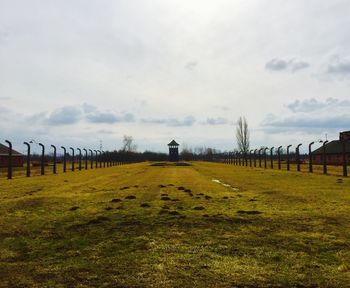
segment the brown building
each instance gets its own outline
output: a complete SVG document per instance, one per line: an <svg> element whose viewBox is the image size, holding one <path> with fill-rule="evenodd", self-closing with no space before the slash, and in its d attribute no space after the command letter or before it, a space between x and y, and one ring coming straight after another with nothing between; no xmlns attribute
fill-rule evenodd
<svg viewBox="0 0 350 288"><path fill-rule="evenodd" d="M330 142L325 145L326 151L325 149L326 160L327 164L334 165L342 165L343 161L343 141L345 141L346 162L350 164L350 131L340 132L339 140L334 140ZM314 165L315 164L323 164L323 146L321 146L321 147L312 152L312 157Z"/></svg>
<svg viewBox="0 0 350 288"><path fill-rule="evenodd" d="M7 167L9 163L9 148L6 146L0 143L0 167ZM12 166L15 167L22 167L24 163L24 155L12 149Z"/></svg>

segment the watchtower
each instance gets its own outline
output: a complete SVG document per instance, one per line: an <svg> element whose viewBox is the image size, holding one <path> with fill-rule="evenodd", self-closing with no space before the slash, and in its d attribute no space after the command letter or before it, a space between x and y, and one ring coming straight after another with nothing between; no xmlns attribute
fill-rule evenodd
<svg viewBox="0 0 350 288"><path fill-rule="evenodd" d="M168 144L169 150L169 161L174 162L180 161L179 160L179 154L178 150L179 144L174 140L173 140Z"/></svg>

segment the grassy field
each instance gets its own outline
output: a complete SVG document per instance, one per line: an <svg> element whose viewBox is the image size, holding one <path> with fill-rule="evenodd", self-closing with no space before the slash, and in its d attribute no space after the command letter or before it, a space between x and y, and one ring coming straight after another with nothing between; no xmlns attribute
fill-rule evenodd
<svg viewBox="0 0 350 288"><path fill-rule="evenodd" d="M40 177L0 180L0 287L350 287L350 179L337 177L208 163L199 163L186 166L153 166L149 163L144 163Z"/></svg>
<svg viewBox="0 0 350 288"><path fill-rule="evenodd" d="M342 165L334 166L336 165L327 165L327 175L340 176L340 178L343 174L343 169ZM22 167L13 167L13 178L26 177L26 167L25 165ZM40 176L41 172L41 167L39 166L31 167L31 176ZM318 174L323 174L323 165L313 165L313 173ZM8 171L7 167L0 167L0 182L2 178L6 179ZM53 174L53 164L51 161L48 166L45 166L45 175L49 175ZM301 172L308 173L309 169L309 164L306 162L301 164ZM63 173L63 163L57 163L57 173L59 174ZM282 161L281 166L281 171L287 171L287 165L285 161ZM297 164L290 164L290 171L297 171ZM70 161L67 161L67 173L70 173L72 164ZM274 160L273 165L273 169L278 170L278 162ZM75 170L79 170L79 163L75 161ZM267 169L271 169L270 162L271 161L267 161ZM82 163L82 170L86 169L84 160ZM349 177L350 175L350 166L347 166ZM265 167L264 166L264 161L261 162L261 168ZM259 168L259 164L258 160L255 166ZM91 162L89 160L88 165L89 170ZM95 168L95 161L93 164L93 168ZM248 161L248 166L250 165ZM254 163L251 165L254 166Z"/></svg>

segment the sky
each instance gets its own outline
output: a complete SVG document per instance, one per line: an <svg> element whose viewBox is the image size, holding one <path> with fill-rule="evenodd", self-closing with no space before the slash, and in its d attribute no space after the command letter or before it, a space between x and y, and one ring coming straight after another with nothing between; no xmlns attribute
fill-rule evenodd
<svg viewBox="0 0 350 288"><path fill-rule="evenodd" d="M166 151L168 142L174 139L182 145L211 147L229 151L236 147L235 128L238 118L243 115L249 121L251 148L304 143L321 139L337 139L340 131L350 129L350 2L346 0L161 0L62 0L58 1L48 0L0 0L0 133L0 143L7 139L12 140L17 150L24 150L23 141L34 140L41 143L91 148L98 148L101 140L105 150L120 149L124 135L131 135L140 150Z"/></svg>

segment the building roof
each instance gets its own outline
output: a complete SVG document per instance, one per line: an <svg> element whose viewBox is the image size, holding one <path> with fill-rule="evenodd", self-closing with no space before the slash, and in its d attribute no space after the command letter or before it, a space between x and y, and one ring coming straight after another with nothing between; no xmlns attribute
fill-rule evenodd
<svg viewBox="0 0 350 288"><path fill-rule="evenodd" d="M170 146L179 146L179 144L174 140L173 140L167 145Z"/></svg>
<svg viewBox="0 0 350 288"><path fill-rule="evenodd" d="M9 152L9 148L6 146L0 143L0 156L8 156ZM22 154L17 151L12 149L12 156L23 156L23 154Z"/></svg>
<svg viewBox="0 0 350 288"><path fill-rule="evenodd" d="M342 154L342 142L344 142L339 140L335 140L326 144L326 154ZM323 146L320 147L312 152L312 154L323 154ZM346 141L346 153L350 153L350 141Z"/></svg>

